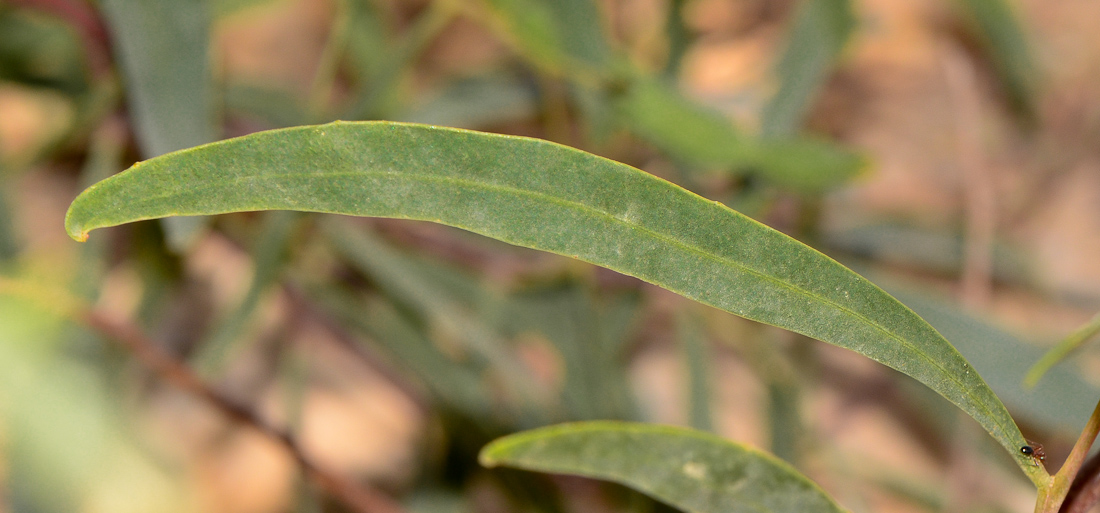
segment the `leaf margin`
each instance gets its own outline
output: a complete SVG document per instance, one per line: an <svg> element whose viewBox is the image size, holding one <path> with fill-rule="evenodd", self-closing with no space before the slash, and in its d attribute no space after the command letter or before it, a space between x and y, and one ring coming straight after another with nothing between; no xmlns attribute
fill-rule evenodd
<svg viewBox="0 0 1100 513"><path fill-rule="evenodd" d="M719 304L717 298L687 291L675 283L661 282L660 269L627 269L600 260L597 251L607 248L584 248L590 252L584 258L576 251L558 250L530 242L493 234L491 229L467 226L455 221L444 221L437 216L357 213L332 209L304 208L300 205L254 206L220 209L216 211L188 212L175 211L103 221L89 224L79 222L82 201L97 194L104 194L103 189L152 165L151 160L133 165L131 169L90 187L75 200L66 215L66 229L75 240L85 240L89 231L97 228L170 215L184 215L199 213L216 213L276 209L288 209L356 215L424 220L454 226L513 244L576 258L634 276L698 301L756 321L777 326L856 351L909 375L933 389L976 419L1014 458L1023 471L1038 485L1047 478L1045 471L1035 468L1027 457L1018 453L1018 449L1025 441L1004 406L974 370L971 385L988 396L974 402L990 416L983 421L976 412L963 407L968 401L948 394L953 390L942 383L935 387L933 378L917 376L919 370L907 369L908 361L886 361L890 354L884 352L877 357L867 353L875 348L856 348L854 343L839 341L840 335L830 336L808 333L810 322L800 328L796 317L786 316L781 321L762 319L761 314ZM882 289L830 258L764 225L718 203L700 197L675 185L624 164L551 142L515 136L498 135L450 128L390 122L336 122L327 124L275 130L209 144L174 153L174 158L225 146L232 149L241 144L246 149L255 139L299 132L313 132L325 135L325 131L352 130L362 126L364 131L373 128L394 133L419 131L429 135L450 134L443 137L479 139L487 144L526 145L530 148L552 153L560 161L569 158L593 159L608 166L607 178L624 177L638 181L639 186L655 184L666 189L660 192L672 199L695 202L694 208L710 208L703 214L727 216L727 223L742 223L759 231L755 236L793 245L800 252L798 256L808 258L833 270L849 285L857 286L874 294L876 298L892 302L889 313L901 315L916 323L915 327L935 334L932 342L949 354L969 376L973 370L957 350L922 319ZM835 302L823 301L843 314L850 314L890 337L907 344L906 339L858 312L843 307ZM577 202L574 206L589 208L609 222L616 221L636 230L639 226L627 224L623 217ZM792 290L808 292L792 284L750 269L746 264L730 260L739 269L775 281ZM716 256L673 239L663 242L678 244L709 259L722 260ZM964 398L969 398L967 387L946 368L936 363L944 375L960 385L959 391L965 391ZM155 160L159 165L169 157L165 156ZM822 286L811 279L812 286ZM558 198L558 203L570 203ZM531 191L520 191L534 196ZM660 238L660 233L650 232Z"/></svg>

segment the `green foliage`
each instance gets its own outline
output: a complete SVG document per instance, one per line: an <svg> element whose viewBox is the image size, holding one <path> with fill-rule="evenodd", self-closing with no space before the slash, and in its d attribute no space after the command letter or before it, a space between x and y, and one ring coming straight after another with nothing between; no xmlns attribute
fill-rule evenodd
<svg viewBox="0 0 1100 513"><path fill-rule="evenodd" d="M1044 374L1061 361L1065 360L1071 354L1100 333L1100 313L1090 319L1087 323L1070 334L1049 351L1028 371L1023 383L1031 388L1042 379Z"/></svg>
<svg viewBox="0 0 1100 513"><path fill-rule="evenodd" d="M483 449L479 459L487 466L506 466L544 472L573 474L619 482L650 495L684 511L699 513L740 512L778 513L783 512L844 512L819 487L777 458L716 436L681 428L643 424L604 422L586 422L547 427L498 439Z"/></svg>
<svg viewBox="0 0 1100 513"><path fill-rule="evenodd" d="M179 1L107 0L101 5L117 42L115 49L126 82L128 104L133 114L137 137L144 155L150 157L216 140L219 135L208 51L210 21L205 2L194 0ZM192 243L203 226L203 221L196 219L173 219L165 221L170 243L177 251Z"/></svg>
<svg viewBox="0 0 1100 513"><path fill-rule="evenodd" d="M723 168L735 172L753 171L776 183L796 190L816 192L833 187L851 178L862 168L862 161L859 156L826 142L812 139L800 139L777 141L756 139L742 135L723 117L691 102L668 87L652 80L637 80L617 102L617 107L635 133L671 154L698 166Z"/></svg>
<svg viewBox="0 0 1100 513"><path fill-rule="evenodd" d="M69 26L48 17L19 11L0 5L0 79L22 82L62 90L74 95L87 88L87 80L80 56L80 42Z"/></svg>
<svg viewBox="0 0 1100 513"><path fill-rule="evenodd" d="M263 229L252 253L255 266L253 276L245 296L232 312L226 317L201 346L201 350L196 357L196 367L205 374L216 375L220 373L239 343L247 339L242 335L260 302L261 296L275 284L285 263L288 242L292 234L299 216L291 212L279 211L268 215Z"/></svg>
<svg viewBox="0 0 1100 513"><path fill-rule="evenodd" d="M8 201L4 194L0 190L0 265L12 259L18 254L19 244L13 231L14 227L11 222L12 218Z"/></svg>
<svg viewBox="0 0 1100 513"><path fill-rule="evenodd" d="M1040 81L1039 70L1034 61L1027 40L1009 3L1004 0L960 0L961 7L966 14L974 30L984 49L990 54L992 63L998 74L1005 94L1012 105L1027 115L1034 116L1036 90Z"/></svg>
<svg viewBox="0 0 1100 513"><path fill-rule="evenodd" d="M74 201L66 217L66 229L75 240L85 240L92 229L172 215L208 215L242 211L283 209L432 221L458 227L513 244L569 256L631 275L743 317L778 326L856 351L918 379L973 416L1028 472L1033 466L1017 449L1026 442L1000 401L957 351L933 328L879 288L819 252L731 210L633 168L572 149L542 141L425 126L379 122L339 123L277 130L198 147L145 161L88 189Z"/></svg>
<svg viewBox="0 0 1100 513"><path fill-rule="evenodd" d="M855 26L854 14L849 0L806 0L800 3L792 25L786 49L778 64L776 72L782 81L779 89L763 111L761 131L766 136L790 136L798 131L816 95L822 88Z"/></svg>
<svg viewBox="0 0 1100 513"><path fill-rule="evenodd" d="M1074 352L1100 332L1100 313L1077 330L1070 334L1041 358L1035 364L1028 372L1024 382L1027 387L1034 387L1046 372Z"/></svg>
<svg viewBox="0 0 1100 513"><path fill-rule="evenodd" d="M77 296L94 301L108 271L111 284L141 282L132 322L160 336L208 380L222 380L241 355L262 352L271 378L291 389L283 405L290 426L298 427L312 372L284 341L256 334L265 307L276 295L292 305L278 326L293 334L304 317L322 317L394 381L425 397L431 434L419 480L406 495L409 511L466 510L486 486L496 487L517 511L573 512L562 483L519 472L477 468L475 454L490 466L580 475L617 482L684 511L842 511L836 503L800 472L807 455L831 460L813 475L875 466L824 450L803 408L809 390L824 386L812 341L681 300L666 312L653 304L661 291L596 270L577 259L633 276L727 312L850 349L916 378L891 397L920 411L928 438L946 441L956 416L942 395L977 421L1034 483L1043 487L1047 472L1018 451L1025 440L1004 405L1044 430L1078 425L1095 390L1075 372L1058 373L1028 393L1015 387L1037 349L950 306L889 289L917 312L818 250L816 204L874 164L857 151L803 126L862 25L856 5L847 0L802 0L769 30L787 29L773 65L776 93L758 105L759 130L732 120L726 105L694 98L677 81L693 39L688 0L667 1L666 47L651 53L619 12L592 0L510 0L403 2L335 1L320 54L290 86L215 72L218 23L282 4L265 0L171 1L103 0L88 8L92 20L54 18L32 10L0 5L0 79L65 97L76 115L36 153L9 159L0 177L0 426L5 469L0 490L42 512L88 509L90 498L124 482L148 484L150 494L126 503L133 510L189 508L125 427L131 412L118 403L143 396L148 377L125 371L101 340L10 300L9 280L29 280L23 264L44 259L10 211L20 208L18 175L46 157L61 168L81 156L79 183L93 186L73 202L65 226L79 240L93 229L156 218L62 255L55 278ZM716 351L735 351L759 381L773 456L699 431L632 423L546 424L599 419L653 421L631 360L654 341L675 343L681 360L683 421L702 431L724 431ZM960 0L960 11L1013 105L1033 110L1038 80L1022 29L1004 0ZM226 239L251 261L251 280L241 296L210 309L190 274L196 240ZM507 49L487 64L441 63L433 53L450 44L453 29L483 32ZM924 239L903 233L877 244L925 267L944 274L957 272L961 245L939 252ZM387 222L310 217L288 210L421 220L462 228L412 244ZM81 38L94 37L98 21L107 29L111 73L91 73ZM938 487L885 472L862 480L898 497ZM605 488L611 510L661 511L662 506L619 488ZM589 152L543 140L392 122L326 122L337 118L394 120L535 135ZM742 215L766 217L792 205L801 219L783 227L808 245ZM494 240L570 257L515 272L516 263L548 258ZM505 270L457 265L465 253L494 256ZM841 254L862 252L858 242L832 240L819 247ZM102 180L136 155L146 159L120 175ZM306 490L301 511L325 510ZM294 126L218 142L223 135ZM920 498L935 508L949 507L949 497ZM272 209L261 215L189 217ZM433 257L417 245L451 248ZM668 176L684 189L627 164ZM998 279L1018 272L998 268Z"/></svg>

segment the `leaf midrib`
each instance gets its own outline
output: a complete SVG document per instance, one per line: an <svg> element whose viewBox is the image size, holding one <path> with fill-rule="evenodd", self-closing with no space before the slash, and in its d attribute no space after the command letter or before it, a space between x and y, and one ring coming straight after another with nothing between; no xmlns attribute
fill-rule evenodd
<svg viewBox="0 0 1100 513"><path fill-rule="evenodd" d="M469 189L482 189L520 196L526 196L607 219L612 223L636 229L656 240L711 260L740 270L778 287L783 288L830 306L883 333L886 338L893 340L907 348L954 383L965 392L969 387L937 361L926 354L909 341L861 313L809 290L747 266L741 263L653 230L643 225L625 221L608 212L581 202L569 200L543 192L511 186L448 176L419 174L395 171L325 171L320 173L312 172L292 172L280 173L276 178L294 178L309 177L313 178L379 176L391 176L405 179L457 185ZM190 192L200 192L210 189L217 189L236 183L258 178L271 179L272 175L262 174L238 175L229 180L209 182L204 186L193 188ZM180 192L171 192L147 197L138 203L150 203L176 196ZM983 401L971 401L991 419L998 419ZM1006 433L1010 431L998 420L993 421ZM304 211L328 212L328 211L300 208Z"/></svg>

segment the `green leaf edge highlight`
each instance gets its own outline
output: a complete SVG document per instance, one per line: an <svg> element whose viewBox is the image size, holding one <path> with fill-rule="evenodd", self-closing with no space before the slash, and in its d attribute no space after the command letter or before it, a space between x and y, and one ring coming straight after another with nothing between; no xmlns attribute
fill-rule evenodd
<svg viewBox="0 0 1100 513"><path fill-rule="evenodd" d="M880 288L826 256L739 213L630 166L547 141L414 124L340 121L328 124L272 130L183 150L133 165L130 169L92 186L75 199L65 217L69 236L82 242L93 229L160 217L279 209L421 220L454 226L513 244L576 258L638 278L731 313L857 351L919 380L973 416L1014 458L1019 466L1038 486L1048 475L1018 451L1026 442L1002 403L967 361L929 324ZM447 189L464 210L442 212L425 207L414 193L434 194ZM343 197L347 204L331 205L353 188L375 192L382 182L391 187L398 183L405 194L402 201L368 195ZM546 215L575 221L588 215L588 229L562 233ZM288 157L307 164L315 173L288 173L282 182L275 180ZM684 273L665 261L674 257L696 266L710 266L711 274ZM246 170L231 186L213 187L207 182L215 176L230 176L232 169ZM462 203L459 195L489 194L494 200ZM616 230L633 238L619 239L614 249L605 244ZM461 173L465 169L480 181L432 173ZM448 166L408 166L418 158ZM510 231L507 223L525 215L526 224ZM447 196L428 197L446 207ZM275 170L257 173L249 169L267 166ZM730 286L737 293L723 293L722 286ZM285 191L297 185L298 197ZM558 186L554 196L543 191ZM535 172L514 173L514 167ZM501 211L513 217L501 220Z"/></svg>
<svg viewBox="0 0 1100 513"><path fill-rule="evenodd" d="M699 480L699 488L695 490L681 488L683 495L698 501L704 497L712 501L717 497L728 502L740 503L746 509L763 513L785 511L789 509L756 509L762 505L744 503L741 496L760 497L777 490L759 490L750 486L754 479L762 479L756 472L749 472L743 477L747 482L705 482L688 468L638 468L627 471L623 469L598 468L604 463L601 459L579 457L568 463L552 462L529 455L515 455L516 450L532 449L536 452L560 448L579 439L582 443L609 442L614 440L598 440L601 435L610 438L625 436L651 437L655 446L663 438L683 441L694 439L705 443L712 452L708 462L731 462L739 457L754 460L773 474L766 477L773 478L777 474L786 476L799 492L810 494L816 503L811 512L846 512L821 487L789 464L770 454L706 432L676 426L616 421L583 421L543 427L506 436L489 443L479 452L479 463L488 468L503 466L532 471L575 475L615 482L635 489L677 508L694 513L716 513L716 509L704 507L656 489L656 484L639 477L665 473L660 470L670 470L677 474L685 474ZM701 466L697 472L706 472L710 466ZM668 467L668 459L660 462ZM680 462L670 462L678 467Z"/></svg>

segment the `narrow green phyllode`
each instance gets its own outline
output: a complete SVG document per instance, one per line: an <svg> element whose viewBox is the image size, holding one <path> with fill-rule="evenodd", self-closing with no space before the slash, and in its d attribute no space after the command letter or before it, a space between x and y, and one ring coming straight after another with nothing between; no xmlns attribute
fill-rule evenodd
<svg viewBox="0 0 1100 513"><path fill-rule="evenodd" d="M845 512L823 490L788 464L771 455L729 441L708 433L677 427L621 422L596 421L557 425L514 434L497 440L486 446L478 456L482 464L489 467L504 466L536 471L576 475L613 481L633 488L686 512L703 513L838 513Z"/></svg>
<svg viewBox="0 0 1100 513"><path fill-rule="evenodd" d="M65 220L68 234L82 241L92 229L159 217L279 209L422 220L450 225L516 245L566 255L630 275L723 310L853 350L918 379L967 412L1005 448L1034 482L1040 483L1047 474L1018 451L1025 440L1000 400L948 341L919 316L867 280L819 252L722 205L629 166L546 141L419 125L382 122L335 123L265 132L188 149L148 160L89 188L73 201Z"/></svg>

